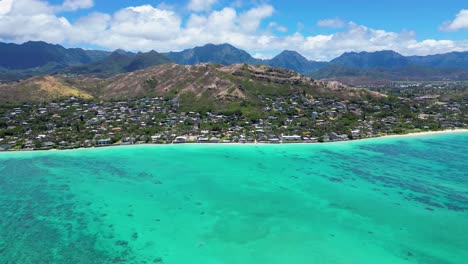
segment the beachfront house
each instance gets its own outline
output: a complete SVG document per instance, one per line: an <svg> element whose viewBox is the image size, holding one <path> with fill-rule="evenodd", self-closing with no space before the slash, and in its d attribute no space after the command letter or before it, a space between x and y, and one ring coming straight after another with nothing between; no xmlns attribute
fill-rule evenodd
<svg viewBox="0 0 468 264"><path fill-rule="evenodd" d="M52 147L56 144L53 142L43 142L42 145L44 147Z"/></svg>
<svg viewBox="0 0 468 264"><path fill-rule="evenodd" d="M154 143L159 143L157 142L161 139L161 135L153 135L155 136L151 136L151 142Z"/></svg>
<svg viewBox="0 0 468 264"><path fill-rule="evenodd" d="M345 134L339 135L333 132L329 134L330 139L334 141L345 141L349 139L347 135Z"/></svg>
<svg viewBox="0 0 468 264"><path fill-rule="evenodd" d="M211 143L219 143L220 141L220 139L216 137L211 137L209 141Z"/></svg>
<svg viewBox="0 0 468 264"><path fill-rule="evenodd" d="M359 136L360 134L360 130L358 129L354 130L352 130L351 133L353 138L355 138Z"/></svg>
<svg viewBox="0 0 468 264"><path fill-rule="evenodd" d="M109 138L105 138L107 139L100 139L97 141L97 145L101 145L99 146L106 145L110 145L111 143L111 139Z"/></svg>
<svg viewBox="0 0 468 264"><path fill-rule="evenodd" d="M136 140L136 138L132 137L125 137L121 139L121 144L135 144Z"/></svg>
<svg viewBox="0 0 468 264"><path fill-rule="evenodd" d="M208 143L209 141L210 140L206 137L200 137L197 139L198 143Z"/></svg>
<svg viewBox="0 0 468 264"><path fill-rule="evenodd" d="M282 141L297 141L301 140L301 136L295 135L290 136L286 135L286 136L284 135L281 137Z"/></svg>
<svg viewBox="0 0 468 264"><path fill-rule="evenodd" d="M270 138L269 141L270 143L274 143L275 144L280 143L280 140L279 139L275 137L276 138Z"/></svg>
<svg viewBox="0 0 468 264"><path fill-rule="evenodd" d="M187 139L187 138L182 136L178 136L178 138L177 136L173 142L174 143L178 144L181 143L186 143Z"/></svg>

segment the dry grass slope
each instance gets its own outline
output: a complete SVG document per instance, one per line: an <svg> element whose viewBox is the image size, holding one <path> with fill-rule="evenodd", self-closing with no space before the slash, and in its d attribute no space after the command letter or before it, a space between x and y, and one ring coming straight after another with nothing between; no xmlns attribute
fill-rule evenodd
<svg viewBox="0 0 468 264"><path fill-rule="evenodd" d="M35 84L39 86L39 91L46 93L53 98L70 97L72 96L87 99L93 98L93 96L86 92L80 90L72 86L66 85L60 81L57 77L51 76L44 76L43 79L38 80Z"/></svg>
<svg viewBox="0 0 468 264"><path fill-rule="evenodd" d="M170 98L185 95L222 102L245 100L256 100L258 95L265 95L272 96L293 93L306 93L312 96L332 96L342 99L370 96L376 97L381 96L363 89L353 89L335 81L317 81L299 74L293 71L261 65L254 66L245 64L226 66L211 64L201 64L190 66L171 64L165 64L127 73L121 74L108 78L98 78L86 76L43 76L35 77L19 82L0 85L0 92L6 96L1 97L0 102L37 101L49 101L57 98L74 96L89 99L94 98L102 100L150 96L148 97L161 96Z"/></svg>
<svg viewBox="0 0 468 264"><path fill-rule="evenodd" d="M72 96L87 99L94 98L91 94L65 82L62 77L54 76L39 76L18 82L5 84L0 85L0 102L40 102L44 101L45 102L53 100Z"/></svg>

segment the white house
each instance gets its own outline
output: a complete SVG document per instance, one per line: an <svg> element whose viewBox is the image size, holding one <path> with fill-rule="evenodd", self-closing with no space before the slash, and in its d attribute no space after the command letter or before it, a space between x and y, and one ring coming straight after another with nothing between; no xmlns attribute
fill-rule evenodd
<svg viewBox="0 0 468 264"><path fill-rule="evenodd" d="M281 138L283 141L296 141L301 140L301 136L296 135L288 136L283 135Z"/></svg>

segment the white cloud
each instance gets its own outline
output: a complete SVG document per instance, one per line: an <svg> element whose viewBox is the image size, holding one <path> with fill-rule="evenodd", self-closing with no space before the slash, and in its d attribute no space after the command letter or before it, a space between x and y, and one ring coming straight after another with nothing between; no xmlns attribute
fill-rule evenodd
<svg viewBox="0 0 468 264"><path fill-rule="evenodd" d="M79 19L78 19L68 31L68 42L71 44L75 44L92 43L96 44L106 38L107 34L106 33L109 29L111 19L111 15L100 13L93 13Z"/></svg>
<svg viewBox="0 0 468 264"><path fill-rule="evenodd" d="M283 32L283 33L288 31L288 28L284 26L278 26L276 29L281 32Z"/></svg>
<svg viewBox="0 0 468 264"><path fill-rule="evenodd" d="M425 55L450 52L451 51L463 51L468 50L468 40L457 41L447 40L426 40L420 41L416 40L416 34L413 32L404 31L400 33L392 32L370 28L350 22L345 30L334 34L305 37L295 41L298 47L301 43L305 43L300 50L306 57L321 60L328 60L340 55L345 52L354 51L368 51L393 50L405 55Z"/></svg>
<svg viewBox="0 0 468 264"><path fill-rule="evenodd" d="M323 27L338 28L342 28L346 26L345 22L339 18L333 18L331 19L326 19L318 21L317 24L318 26Z"/></svg>
<svg viewBox="0 0 468 264"><path fill-rule="evenodd" d="M14 0L10 6L8 12L0 13L0 40L16 42L22 42L30 40L42 40L57 43L63 43L68 40L65 33L71 26L65 17L59 17L54 14L54 7L45 2L37 0Z"/></svg>
<svg viewBox="0 0 468 264"><path fill-rule="evenodd" d="M10 12L5 15L14 16L21 16L42 15L53 15L54 11L54 7L48 4L47 2L39 0L14 0L11 6Z"/></svg>
<svg viewBox="0 0 468 264"><path fill-rule="evenodd" d="M174 11L176 9L176 5L172 4L169 4L165 2L162 2L160 3L155 7L162 10L169 10Z"/></svg>
<svg viewBox="0 0 468 264"><path fill-rule="evenodd" d="M438 40L434 39L418 40L414 31L395 32L371 28L350 22L333 34L308 35L297 30L297 32L278 34L287 30L277 23L268 21L275 13L274 7L266 4L240 10L236 7L230 6L201 13L197 12L189 14L187 19L183 19L183 14L163 6L154 7L147 5L123 8L112 14L93 13L80 17L75 22L70 22L65 18L58 15L57 8L42 0L16 0L7 5L3 0L0 5L0 42L22 42L30 40L43 40L48 42L76 46L99 46L110 50L120 48L133 51L147 51L153 49L160 52L175 51L211 43L217 44L228 43L246 50L258 58L267 58L284 50L295 50L312 60L329 60L345 52L358 51L394 50L405 55L423 55L468 50L468 40ZM79 5L82 9L85 5Z"/></svg>
<svg viewBox="0 0 468 264"><path fill-rule="evenodd" d="M210 10L213 5L218 1L216 0L190 0L188 4L188 9L192 11L200 12L202 11L206 11Z"/></svg>
<svg viewBox="0 0 468 264"><path fill-rule="evenodd" d="M168 39L178 33L181 22L181 18L172 11L161 10L148 5L133 7L129 7L119 11L112 17L110 32L127 37L137 37L156 40Z"/></svg>
<svg viewBox="0 0 468 264"><path fill-rule="evenodd" d="M441 30L448 31L457 31L463 29L468 29L468 9L463 9L457 14L455 19L453 21L445 22L440 28Z"/></svg>
<svg viewBox="0 0 468 264"><path fill-rule="evenodd" d="M94 4L93 0L65 0L62 6L58 7L58 11L74 11L79 9L83 9L90 8L94 6Z"/></svg>
<svg viewBox="0 0 468 264"><path fill-rule="evenodd" d="M447 40L428 40L418 41L414 32L403 31L399 33L369 28L368 27L350 22L344 30L333 34L308 36L302 34L298 32L284 37L271 37L268 42L256 47L243 47L249 50L253 50L257 52L272 50L280 51L286 49L296 50L309 59L326 61L334 58L346 52L353 51L368 51L393 50L405 55L425 55L450 52L451 51L464 51L468 50L468 40L457 41Z"/></svg>
<svg viewBox="0 0 468 264"><path fill-rule="evenodd" d="M276 55L272 54L267 54L258 52L253 54L252 53L252 57L253 57L257 59L263 59L261 60L271 59Z"/></svg>
<svg viewBox="0 0 468 264"><path fill-rule="evenodd" d="M243 0L234 0L236 1L231 1L230 6L234 8L242 8L240 7L244 6Z"/></svg>
<svg viewBox="0 0 468 264"><path fill-rule="evenodd" d="M288 31L288 28L284 26L277 24L279 23L274 22L270 22L268 26L271 29L273 29L280 32L284 33Z"/></svg>
<svg viewBox="0 0 468 264"><path fill-rule="evenodd" d="M12 8L13 0L0 0L0 15L4 15L10 12L11 8Z"/></svg>
<svg viewBox="0 0 468 264"><path fill-rule="evenodd" d="M274 9L271 5L261 5L263 6L256 7L249 10L239 16L239 25L241 26L241 30L244 32L255 32L258 28L260 24L264 19L273 15Z"/></svg>

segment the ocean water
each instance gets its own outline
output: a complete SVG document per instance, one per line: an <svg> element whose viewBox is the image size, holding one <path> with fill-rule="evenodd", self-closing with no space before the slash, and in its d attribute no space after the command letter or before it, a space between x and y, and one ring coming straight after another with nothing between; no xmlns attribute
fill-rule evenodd
<svg viewBox="0 0 468 264"><path fill-rule="evenodd" d="M340 143L283 145L193 145L135 146L43 152L0 153L0 263L201 263L205 264L296 263L385 263L468 264L468 133L401 138L389 138Z"/></svg>

